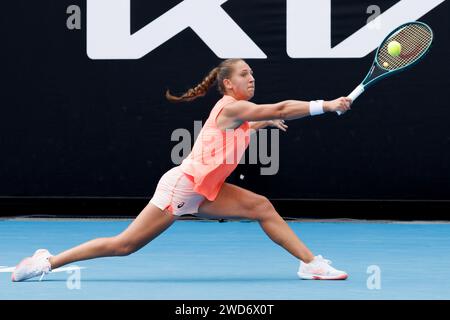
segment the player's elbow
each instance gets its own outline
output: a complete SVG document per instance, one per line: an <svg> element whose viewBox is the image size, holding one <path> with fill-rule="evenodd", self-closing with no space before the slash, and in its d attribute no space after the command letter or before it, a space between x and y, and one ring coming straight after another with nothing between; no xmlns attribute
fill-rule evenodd
<svg viewBox="0 0 450 320"><path fill-rule="evenodd" d="M279 119L286 120L287 116L287 104L283 102L282 102L275 105L274 115L273 119Z"/></svg>

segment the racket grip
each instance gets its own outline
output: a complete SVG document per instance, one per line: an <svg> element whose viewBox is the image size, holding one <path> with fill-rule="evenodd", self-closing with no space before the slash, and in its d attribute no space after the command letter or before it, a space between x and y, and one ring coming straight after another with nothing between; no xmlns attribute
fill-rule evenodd
<svg viewBox="0 0 450 320"><path fill-rule="evenodd" d="M348 96L352 101L352 104L365 90L364 85L361 84L353 90ZM336 111L339 116L340 114L341 116L342 112L338 111Z"/></svg>

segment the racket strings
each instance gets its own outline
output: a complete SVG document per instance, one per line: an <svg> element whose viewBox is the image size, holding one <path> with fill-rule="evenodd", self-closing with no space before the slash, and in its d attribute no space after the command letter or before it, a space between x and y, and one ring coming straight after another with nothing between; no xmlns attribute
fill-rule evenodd
<svg viewBox="0 0 450 320"><path fill-rule="evenodd" d="M391 70L395 70L409 65L415 62L429 47L432 41L432 33L430 29L425 26L417 24L411 24L402 29L386 40L380 48L378 55L378 62L384 69ZM402 47L400 55L396 57L389 54L388 49L388 44L392 41L396 41L400 43Z"/></svg>

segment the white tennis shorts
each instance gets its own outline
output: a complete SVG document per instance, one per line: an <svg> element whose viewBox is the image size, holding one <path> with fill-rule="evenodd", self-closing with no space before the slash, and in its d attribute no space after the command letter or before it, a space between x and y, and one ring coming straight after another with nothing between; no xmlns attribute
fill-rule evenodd
<svg viewBox="0 0 450 320"><path fill-rule="evenodd" d="M180 167L176 166L165 173L159 181L154 194L150 202L162 210L166 210L177 216L188 214L194 214L198 212L198 208L205 199L205 197L193 190L194 184L182 171Z"/></svg>

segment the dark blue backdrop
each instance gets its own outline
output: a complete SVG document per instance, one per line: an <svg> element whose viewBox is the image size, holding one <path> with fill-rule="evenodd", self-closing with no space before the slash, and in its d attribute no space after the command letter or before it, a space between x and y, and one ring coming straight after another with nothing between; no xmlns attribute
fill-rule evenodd
<svg viewBox="0 0 450 320"><path fill-rule="evenodd" d="M214 89L209 95L190 104L172 105L165 100L164 93L167 88L179 93L195 84L221 60L188 28L140 60L90 60L86 54L85 1L33 2L18 0L4 2L1 28L2 48L1 52L2 70L0 133L1 162L0 171L0 196L50 196L151 197L160 175L173 166L170 155L176 142L171 141L171 133L178 128L185 128L193 132L194 121L204 119L219 96ZM276 176L260 176L260 165L241 165L228 180L274 199L284 198L379 199L450 199L450 138L448 97L449 79L449 5L447 0L420 19L432 27L436 35L435 43L429 56L415 68L382 82L358 99L351 112L342 117L331 114L289 122L289 132L280 134L280 169ZM230 1L222 6L267 55L268 59L247 59L256 74L257 90L253 102L266 103L289 99L329 99L348 94L362 79L373 59L373 53L359 59L290 59L286 52L286 2L279 0ZM368 17L366 10L372 1L334 1L332 9L332 26L333 44L338 43L364 25ZM132 30L136 31L181 1L158 1L132 0ZM66 25L66 8L72 4L80 5L82 15L82 30L67 30ZM383 11L394 5L397 1L377 1Z"/></svg>

